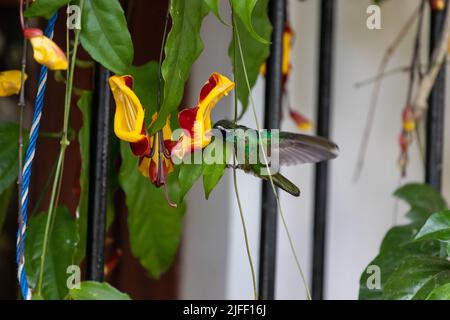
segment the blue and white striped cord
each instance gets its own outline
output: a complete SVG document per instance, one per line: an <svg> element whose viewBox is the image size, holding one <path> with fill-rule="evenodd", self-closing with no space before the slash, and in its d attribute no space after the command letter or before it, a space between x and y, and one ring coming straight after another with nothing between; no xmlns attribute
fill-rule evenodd
<svg viewBox="0 0 450 320"><path fill-rule="evenodd" d="M35 104L34 114L30 132L29 143L26 153L24 165L22 173L22 191L21 196L22 212L20 213L22 216L22 223L17 233L16 260L18 267L18 277L22 298L26 300L30 300L32 296L31 288L30 290L26 276L25 265L24 244L26 235L27 221L27 209L29 188L32 164L35 155L36 145L36 141L38 136L44 100L44 96L46 89L47 75L48 67L41 65L37 94ZM55 13L48 22L45 32L45 36L49 38L53 38L55 22L57 17L57 13Z"/></svg>

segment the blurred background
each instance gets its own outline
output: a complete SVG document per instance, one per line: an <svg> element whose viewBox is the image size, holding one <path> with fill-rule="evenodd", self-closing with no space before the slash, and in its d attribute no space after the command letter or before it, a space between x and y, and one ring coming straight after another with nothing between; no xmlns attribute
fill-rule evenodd
<svg viewBox="0 0 450 320"><path fill-rule="evenodd" d="M384 234L394 224L402 224L405 207L391 196L401 184L410 181L423 181L424 172L417 146L411 148L407 179L401 180L397 162L399 154L398 137L401 127L401 113L405 103L408 77L406 72L384 78L364 167L359 181L353 181L359 147L367 115L372 86L356 89L355 83L376 75L379 64L386 50L417 6L420 0L390 0L382 5L382 30L370 30L366 27L368 0L337 0L335 35L332 138L340 147L341 155L330 163L329 207L327 231L325 293L325 299L357 299L359 278L363 270L377 253ZM117 216L109 235L124 253L116 268L107 278L113 285L137 299L170 298L193 299L252 299L252 285L238 210L233 189L231 172L228 172L206 202L200 180L190 191L182 241L178 256L172 268L159 280L150 280L130 252L126 224L126 211L120 191L116 195ZM288 16L295 35L291 77L288 85L292 107L315 120L316 115L319 26L319 0L289 0ZM302 189L300 199L281 192L282 206L309 283L311 278L312 234L313 165L281 169L284 174ZM202 32L205 48L192 70L183 105L194 106L201 86L214 70L231 77L231 66L227 53L232 31L210 14L204 21ZM130 27L135 48L135 65L158 57L167 1L150 1L136 0ZM16 0L0 0L0 70L18 68L21 42ZM277 259L276 298L281 299L304 299L305 294L285 233L279 224ZM252 176L238 173L238 182L249 234L254 263L258 265L261 182ZM14 238L16 227L14 208L8 218L0 237L0 298L15 298ZM59 132L62 113L63 85L50 78L42 130ZM64 174L62 201L74 212L77 203L78 177L80 166L77 141L73 141L68 150L71 162ZM44 184L59 145L57 140L41 139L36 158L32 187ZM411 31L391 58L388 69L406 66L410 63L415 33ZM17 100L0 99L0 121L15 121ZM214 109L212 119L231 118L233 114L233 98L231 94ZM450 142L446 140L443 193L450 202ZM253 93L260 117L263 112L264 80L261 76ZM88 88L91 84L91 73L81 70L75 76L78 88ZM37 67L34 63L27 82L27 92L35 92ZM77 131L81 124L81 115L74 106L72 114L72 127ZM27 96L27 123L30 124L33 96ZM291 120L285 117L282 130L297 131ZM255 128L250 109L241 123ZM446 136L450 137L450 112L446 112ZM56 42L64 42L64 32L56 32ZM428 14L425 14L424 33L428 35ZM31 201L36 201L39 190L32 190ZM64 20L60 19L56 30L63 30ZM222 13L227 13L227 1L223 1Z"/></svg>

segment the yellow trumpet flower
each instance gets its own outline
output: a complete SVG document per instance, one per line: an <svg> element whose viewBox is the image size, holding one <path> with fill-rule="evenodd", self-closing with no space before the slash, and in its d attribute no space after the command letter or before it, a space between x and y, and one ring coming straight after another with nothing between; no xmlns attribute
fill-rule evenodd
<svg viewBox="0 0 450 320"><path fill-rule="evenodd" d="M21 88L21 71L17 70L10 70L6 71L0 72L0 97L4 97L13 95L19 93ZM26 80L28 75L24 74L24 80Z"/></svg>

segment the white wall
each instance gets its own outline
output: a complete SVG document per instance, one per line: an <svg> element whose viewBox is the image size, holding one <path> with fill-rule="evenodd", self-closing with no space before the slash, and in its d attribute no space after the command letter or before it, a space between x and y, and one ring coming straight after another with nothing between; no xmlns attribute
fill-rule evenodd
<svg viewBox="0 0 450 320"><path fill-rule="evenodd" d="M326 299L357 299L359 277L364 267L377 253L380 242L387 229L392 226L396 200L390 195L399 186L399 172L396 164L398 153L397 138L400 128L400 113L406 98L407 74L401 74L386 78L383 85L363 173L358 183L351 181L356 162L356 156L368 109L371 87L355 89L355 82L375 75L382 56L419 1L415 0L391 0L382 7L382 30L371 31L366 28L366 9L371 0L337 0L337 19L335 44L333 137L342 150L339 158L331 163L329 214L327 238ZM246 257L241 225L234 195L231 173L227 174L208 201L204 200L201 182L196 184L189 196L182 256L182 279L180 297L196 299L252 299L251 277ZM290 0L289 16L293 27L297 34L293 62L293 74L289 85L293 107L315 119L318 48L319 0L302 1ZM284 173L303 190L300 199L282 193L282 206L309 282L310 277L312 225L313 165L285 168ZM206 44L204 52L193 68L190 84L190 103L195 103L199 89L210 73L215 70L231 76L230 64L227 57L230 29L218 23L213 16L208 16L203 27L203 38ZM303 299L305 295L280 222L277 264L277 299ZM257 266L260 208L260 183L253 177L239 174L238 179L250 236L253 257ZM412 31L392 58L389 68L408 65L414 38ZM417 148L411 150L412 159L408 172L408 181L421 181L423 174ZM213 112L214 121L227 116L231 119L233 106L231 94ZM444 191L450 200L450 141L446 147ZM257 108L262 116L264 80L260 79L254 92ZM296 131L288 118L282 123L285 130ZM446 137L450 136L450 110L446 116ZM254 127L250 111L241 122ZM403 213L405 207L401 204L398 212Z"/></svg>

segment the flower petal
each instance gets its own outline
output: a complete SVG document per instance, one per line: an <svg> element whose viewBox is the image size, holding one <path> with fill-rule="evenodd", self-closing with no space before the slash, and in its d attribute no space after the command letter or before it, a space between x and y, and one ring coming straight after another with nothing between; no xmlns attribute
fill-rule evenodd
<svg viewBox="0 0 450 320"><path fill-rule="evenodd" d="M46 66L51 70L67 70L68 66L67 59L63 51L59 48L57 44L50 39L42 35L40 36L35 36L30 38L30 41L33 48L34 54L34 59L39 63Z"/></svg>
<svg viewBox="0 0 450 320"><path fill-rule="evenodd" d="M4 97L13 95L19 93L21 88L21 71L17 70L10 70L6 71L0 72L0 97ZM25 73L24 77L26 81L27 75Z"/></svg>
<svg viewBox="0 0 450 320"><path fill-rule="evenodd" d="M294 122L295 122L298 129L302 131L309 131L311 130L313 126L310 120L306 118L306 117L299 113L294 110L290 109L289 112L290 116Z"/></svg>
<svg viewBox="0 0 450 320"><path fill-rule="evenodd" d="M142 130L144 123L144 110L138 98L128 85L131 84L132 79L131 76L118 76L116 75L109 78L109 83L116 105L116 110L114 120L114 132L119 139L129 142L138 142L145 138L145 131Z"/></svg>

